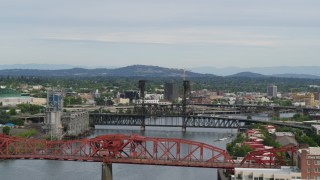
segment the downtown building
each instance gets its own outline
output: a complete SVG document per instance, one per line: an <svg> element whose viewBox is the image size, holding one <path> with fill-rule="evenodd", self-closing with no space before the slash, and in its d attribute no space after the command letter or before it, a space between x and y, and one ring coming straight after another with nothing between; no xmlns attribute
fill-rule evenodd
<svg viewBox="0 0 320 180"><path fill-rule="evenodd" d="M269 85L267 88L267 96L270 97L276 97L277 95L277 86L273 85Z"/></svg>
<svg viewBox="0 0 320 180"><path fill-rule="evenodd" d="M166 82L164 86L164 99L169 101L172 102L178 99L179 97L179 88L177 83L175 82Z"/></svg>

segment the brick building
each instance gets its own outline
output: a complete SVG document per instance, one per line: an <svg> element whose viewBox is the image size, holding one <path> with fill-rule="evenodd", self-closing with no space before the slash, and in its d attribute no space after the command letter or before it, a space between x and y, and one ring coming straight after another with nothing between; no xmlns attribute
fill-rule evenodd
<svg viewBox="0 0 320 180"><path fill-rule="evenodd" d="M300 149L298 152L298 166L301 171L302 179L311 179L320 180L320 147L311 147L304 149Z"/></svg>

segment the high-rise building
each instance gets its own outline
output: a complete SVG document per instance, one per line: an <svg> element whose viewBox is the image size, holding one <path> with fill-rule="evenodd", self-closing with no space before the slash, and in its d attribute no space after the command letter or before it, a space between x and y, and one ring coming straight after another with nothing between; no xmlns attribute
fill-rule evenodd
<svg viewBox="0 0 320 180"><path fill-rule="evenodd" d="M273 85L269 85L267 88L267 96L270 97L276 97L277 95L277 86Z"/></svg>
<svg viewBox="0 0 320 180"><path fill-rule="evenodd" d="M173 82L166 82L164 86L164 99L172 102L178 99L179 95L179 91L177 83Z"/></svg>

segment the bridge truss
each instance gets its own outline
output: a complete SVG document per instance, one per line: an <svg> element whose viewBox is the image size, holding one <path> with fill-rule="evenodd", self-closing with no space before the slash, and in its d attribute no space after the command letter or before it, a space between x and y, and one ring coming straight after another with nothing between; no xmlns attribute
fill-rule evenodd
<svg viewBox="0 0 320 180"><path fill-rule="evenodd" d="M289 165L293 163L293 159L289 162L285 160L287 151L293 155L296 150L295 147L285 147L277 149L272 149L260 151L254 151L248 154L241 163L234 162L226 151L208 144L183 139L167 138L144 137L139 135L126 135L122 134L110 135L104 135L89 139L62 141L52 141L17 138L0 134L0 159L41 159L54 160L77 161L88 161L110 163L121 163L134 164L157 165L195 167L232 169L236 167L265 167L274 168L283 165ZM272 160L267 164L258 158L267 153L272 154Z"/></svg>

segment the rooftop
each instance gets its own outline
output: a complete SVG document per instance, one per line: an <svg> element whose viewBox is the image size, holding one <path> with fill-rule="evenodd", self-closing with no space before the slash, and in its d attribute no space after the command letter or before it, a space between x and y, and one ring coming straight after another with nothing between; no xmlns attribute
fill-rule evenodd
<svg viewBox="0 0 320 180"><path fill-rule="evenodd" d="M320 155L320 147L309 147L309 154L312 155Z"/></svg>
<svg viewBox="0 0 320 180"><path fill-rule="evenodd" d="M14 90L10 89L0 89L0 98L15 97L21 97L21 93L18 92Z"/></svg>
<svg viewBox="0 0 320 180"><path fill-rule="evenodd" d="M320 130L320 125L312 125L312 127L318 130Z"/></svg>
<svg viewBox="0 0 320 180"><path fill-rule="evenodd" d="M302 150L306 150L309 156L310 155L320 155L320 147L308 147L310 148L303 149L299 149L299 153L302 153Z"/></svg>
<svg viewBox="0 0 320 180"><path fill-rule="evenodd" d="M295 135L291 132L275 132L275 134L277 137L280 136L293 136Z"/></svg>
<svg viewBox="0 0 320 180"><path fill-rule="evenodd" d="M271 174L269 173L276 174L288 174L288 175L292 173L296 173L294 172L300 173L300 170L295 167L285 166L281 166L281 169L262 168L235 168L235 171L246 171L259 173L263 174L266 173Z"/></svg>

